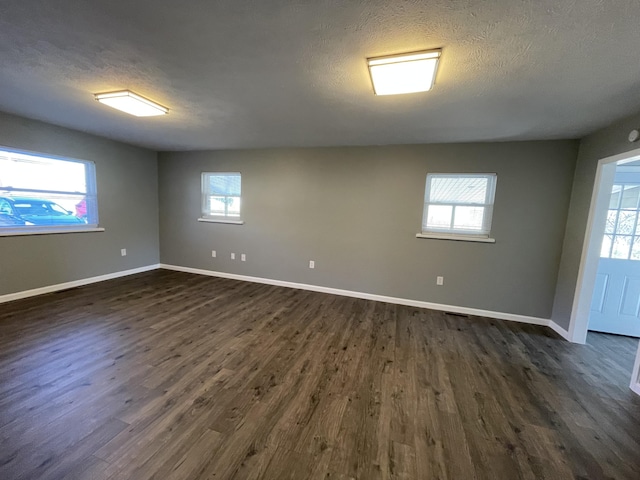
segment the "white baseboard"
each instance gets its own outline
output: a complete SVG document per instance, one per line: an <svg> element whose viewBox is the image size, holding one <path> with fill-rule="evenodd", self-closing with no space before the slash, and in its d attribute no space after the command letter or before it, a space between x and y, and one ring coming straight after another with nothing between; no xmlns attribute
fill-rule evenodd
<svg viewBox="0 0 640 480"><path fill-rule="evenodd" d="M548 326L566 340L571 341L570 338L569 332L562 327L553 321L551 319Z"/></svg>
<svg viewBox="0 0 640 480"><path fill-rule="evenodd" d="M231 279L299 289L383 302L411 306L455 313L486 317L544 326L550 326L551 321L549 319L499 312L427 302L346 290L314 285L291 282L236 274L164 264L160 264L160 268L170 270Z"/></svg>
<svg viewBox="0 0 640 480"><path fill-rule="evenodd" d="M0 303L21 299L99 282L162 268L163 269L258 283L312 291L403 305L449 312L479 316L549 327L564 338L569 340L569 332L551 320L535 317L463 307L393 297L313 285L221 272L164 264L155 264L137 268L84 279L78 280L0 296ZM640 396L640 382L636 383L632 382L629 389ZM636 378L640 367L640 346L634 372Z"/></svg>
<svg viewBox="0 0 640 480"><path fill-rule="evenodd" d="M550 327L564 338L568 340L569 335L567 331L551 320L543 318L450 305L386 296L321 286L236 274L186 267L164 264L156 264L74 281L8 294L0 296L0 303L21 299L108 280L153 270L160 268L177 271L265 284L338 295L402 305L448 312L492 318Z"/></svg>
<svg viewBox="0 0 640 480"><path fill-rule="evenodd" d="M116 272L104 275L48 286L19 292L4 295L0 296L0 304L11 301L58 291L99 282L148 271L160 268L160 264L155 264L124 271Z"/></svg>

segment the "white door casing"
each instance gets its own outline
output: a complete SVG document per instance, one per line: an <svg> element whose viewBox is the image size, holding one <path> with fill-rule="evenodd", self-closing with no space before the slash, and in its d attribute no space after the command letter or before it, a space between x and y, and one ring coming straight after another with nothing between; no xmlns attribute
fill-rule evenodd
<svg viewBox="0 0 640 480"><path fill-rule="evenodd" d="M636 394L640 395L640 341L639 344L632 377L630 387Z"/></svg>

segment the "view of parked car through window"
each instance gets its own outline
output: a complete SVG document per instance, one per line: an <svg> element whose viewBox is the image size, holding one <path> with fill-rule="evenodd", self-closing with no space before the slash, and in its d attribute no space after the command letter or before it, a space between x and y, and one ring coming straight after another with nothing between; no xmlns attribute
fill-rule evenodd
<svg viewBox="0 0 640 480"><path fill-rule="evenodd" d="M78 217L52 201L35 198L15 197L0 197L0 211L2 215L11 217L19 222L18 225L64 225L85 223L84 220Z"/></svg>
<svg viewBox="0 0 640 480"><path fill-rule="evenodd" d="M98 223L95 174L95 168L93 162L52 158L24 152L0 149L0 233L8 231L23 233L62 230L72 228L95 227Z"/></svg>

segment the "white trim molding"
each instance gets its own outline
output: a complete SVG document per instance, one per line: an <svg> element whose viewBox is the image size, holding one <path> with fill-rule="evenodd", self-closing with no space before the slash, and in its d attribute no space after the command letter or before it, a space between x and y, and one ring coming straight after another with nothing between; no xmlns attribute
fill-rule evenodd
<svg viewBox="0 0 640 480"><path fill-rule="evenodd" d="M16 236L37 235L67 234L72 233L81 233L100 232L104 232L105 228L98 227L94 228L61 228L46 228L38 230L24 230L22 231L18 230L0 231L0 237Z"/></svg>
<svg viewBox="0 0 640 480"><path fill-rule="evenodd" d="M160 264L160 268L168 270L218 277L251 282L318 292L389 303L430 309L454 313L485 317L543 326L550 326L551 320L541 318L508 313L490 311L473 308L448 305L367 293L321 286L244 275L186 267L164 264Z"/></svg>
<svg viewBox="0 0 640 480"><path fill-rule="evenodd" d="M509 313L491 311L467 307L463 307L401 298L307 284L222 272L165 264L154 264L133 269L38 288L30 290L1 295L0 303L2 303L54 292L153 270L162 269L237 280L271 285L370 300L429 309L460 314L464 314L550 327L564 338L568 339L568 332L551 320L542 318Z"/></svg>
<svg viewBox="0 0 640 480"><path fill-rule="evenodd" d="M630 389L636 394L640 395L640 343L639 341L638 349L636 357L631 381L630 385Z"/></svg>
<svg viewBox="0 0 640 480"><path fill-rule="evenodd" d="M449 234L427 233L417 233L415 238L431 239L448 240L469 242L490 243L494 243L497 241L493 238L476 236L470 235L466 236L461 234Z"/></svg>
<svg viewBox="0 0 640 480"><path fill-rule="evenodd" d="M220 219L208 218L198 218L197 220L198 222L213 223L230 224L239 225L243 225L245 221L239 220Z"/></svg>
<svg viewBox="0 0 640 480"><path fill-rule="evenodd" d="M155 264L137 268L78 280L52 285L24 291L7 294L0 296L0 303L3 303L53 292L77 287L135 274L155 270L160 268L160 264Z"/></svg>

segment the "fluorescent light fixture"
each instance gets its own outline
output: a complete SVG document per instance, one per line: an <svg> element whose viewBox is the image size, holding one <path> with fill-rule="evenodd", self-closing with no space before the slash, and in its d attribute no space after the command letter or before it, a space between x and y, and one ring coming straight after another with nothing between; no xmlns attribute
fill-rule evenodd
<svg viewBox="0 0 640 480"><path fill-rule="evenodd" d="M128 90L121 91L95 94L95 98L97 101L124 112L135 116L142 117L164 115L168 113L169 109L132 92Z"/></svg>
<svg viewBox="0 0 640 480"><path fill-rule="evenodd" d="M402 94L429 91L433 87L438 63L441 53L441 49L405 54L372 58L367 59L369 69L374 89L375 95L385 95Z"/></svg>

